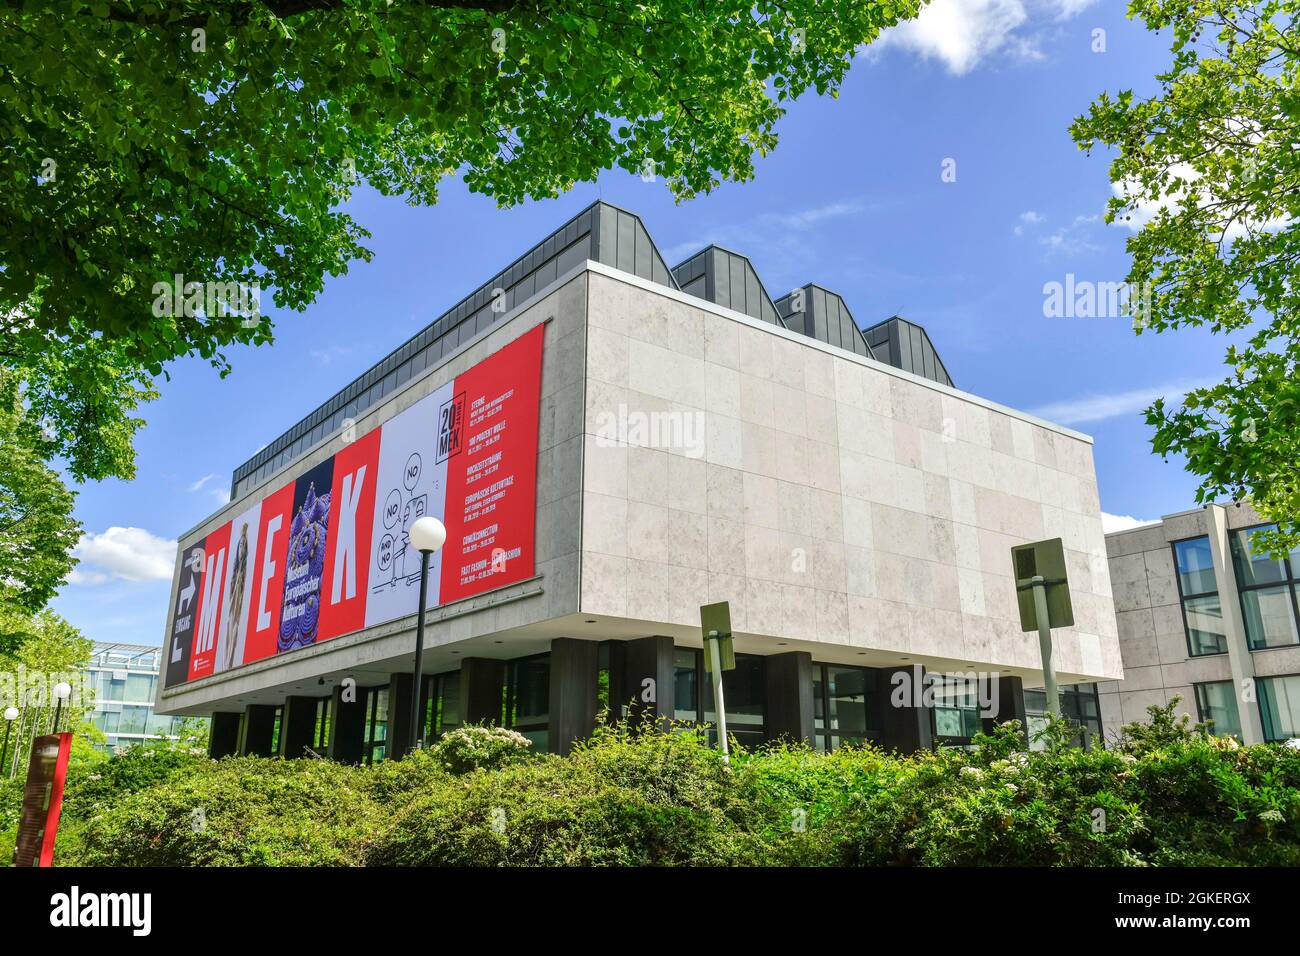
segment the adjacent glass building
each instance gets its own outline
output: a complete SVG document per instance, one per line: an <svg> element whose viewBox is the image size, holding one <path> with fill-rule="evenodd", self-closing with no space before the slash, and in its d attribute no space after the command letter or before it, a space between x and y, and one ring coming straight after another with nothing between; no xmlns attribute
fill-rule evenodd
<svg viewBox="0 0 1300 956"><path fill-rule="evenodd" d="M154 712L163 648L144 645L96 642L87 671L87 689L93 691L95 702L91 720L106 736L105 748L110 750L146 742L176 738L183 718L159 715Z"/></svg>
<svg viewBox="0 0 1300 956"><path fill-rule="evenodd" d="M1231 503L1171 515L1154 524L1106 536L1125 671L1125 680L1100 684L1103 717L1108 728L1144 718L1147 706L1164 704L1177 694L1180 711L1246 742L1279 741L1300 736L1300 631L1297 627L1297 571L1300 553L1271 558L1257 536L1274 528L1246 504Z"/></svg>

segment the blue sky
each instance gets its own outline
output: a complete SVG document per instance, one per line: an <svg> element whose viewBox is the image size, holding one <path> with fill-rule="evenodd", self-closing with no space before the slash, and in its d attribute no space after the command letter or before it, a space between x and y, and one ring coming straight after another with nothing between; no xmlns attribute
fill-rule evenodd
<svg viewBox="0 0 1300 956"><path fill-rule="evenodd" d="M671 265L711 240L749 254L773 297L813 280L841 293L861 326L899 313L926 326L958 387L1008 405L1036 412L1093 435L1104 512L1147 520L1193 506L1195 482L1177 462L1153 457L1140 410L1153 398L1220 376L1224 343L1194 331L1135 337L1126 318L1045 318L1043 284L1064 281L1119 282L1127 272L1126 229L1100 222L1110 190L1105 153L1084 157L1068 137L1068 124L1102 90L1154 91L1154 75L1169 62L1166 40L1125 19L1121 0L935 0L921 17L859 56L838 99L809 97L795 103L779 126L780 144L748 184L725 184L710 196L676 206L665 188L617 170L558 199L505 210L449 180L437 207L418 209L362 190L348 208L373 234L374 259L331 281L309 312L279 314L273 348L233 350L234 373L224 380L197 359L176 363L137 443L139 476L134 482L109 481L81 487L76 510L87 531L78 550L83 562L53 605L92 639L161 644L176 537L223 504L236 465L581 208L600 197L639 212ZM1094 52L1097 29L1105 31L1105 52ZM955 182L942 177L948 160L955 162Z"/></svg>

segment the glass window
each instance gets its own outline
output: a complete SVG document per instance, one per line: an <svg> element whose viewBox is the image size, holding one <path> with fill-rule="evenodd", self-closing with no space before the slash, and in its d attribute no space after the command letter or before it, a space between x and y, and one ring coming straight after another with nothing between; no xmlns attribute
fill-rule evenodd
<svg viewBox="0 0 1300 956"><path fill-rule="evenodd" d="M1231 549L1238 585L1244 587L1285 582L1288 578L1285 561L1281 559L1272 559L1262 549L1257 552L1252 546L1255 538L1260 532L1276 530L1275 524L1248 529L1243 529L1233 532L1231 539Z"/></svg>
<svg viewBox="0 0 1300 956"><path fill-rule="evenodd" d="M1176 564L1180 587L1185 596L1209 593L1217 591L1217 586L1208 535L1196 538L1174 543Z"/></svg>
<svg viewBox="0 0 1300 956"><path fill-rule="evenodd" d="M1300 674L1281 677L1262 678L1258 680L1260 708L1265 738L1270 741L1280 741L1300 737Z"/></svg>
<svg viewBox="0 0 1300 956"><path fill-rule="evenodd" d="M1067 684L1059 687L1060 708L1062 716L1080 725L1083 729L1074 742L1080 746L1091 746L1093 742L1101 740L1103 727L1101 722L1097 688L1096 683ZM1034 740L1046 726L1046 693L1040 689L1028 689L1023 691L1028 735L1031 749L1040 750L1046 748L1046 740Z"/></svg>
<svg viewBox="0 0 1300 956"><path fill-rule="evenodd" d="M674 649L674 695L675 719L694 723L699 721L699 652L689 649ZM724 683L724 697L726 692L726 687Z"/></svg>
<svg viewBox="0 0 1300 956"><path fill-rule="evenodd" d="M149 674L135 673L128 673L125 687L125 700L136 701L152 701L154 696L155 677Z"/></svg>
<svg viewBox="0 0 1300 956"><path fill-rule="evenodd" d="M507 725L532 740L535 752L546 752L549 742L549 654L510 661L508 675Z"/></svg>
<svg viewBox="0 0 1300 956"><path fill-rule="evenodd" d="M1241 727L1237 702L1232 681L1222 681L1196 684L1194 688L1199 721L1212 723L1212 731L1217 734L1241 738Z"/></svg>
<svg viewBox="0 0 1300 956"><path fill-rule="evenodd" d="M763 659L759 656L736 654L736 668L723 674L723 689L729 734L744 746L754 748L765 742L764 725L765 720ZM717 718L714 701L712 675L701 677L703 721L711 726L710 740L715 743Z"/></svg>
<svg viewBox="0 0 1300 956"><path fill-rule="evenodd" d="M1227 653L1227 643L1208 535L1173 543L1178 585L1182 605L1189 655L1198 656Z"/></svg>
<svg viewBox="0 0 1300 956"><path fill-rule="evenodd" d="M813 664L814 742L817 750L827 752L844 745L859 745L880 738L880 719L879 672L873 669L835 665Z"/></svg>
<svg viewBox="0 0 1300 956"><path fill-rule="evenodd" d="M384 760L386 752L385 747L388 717L389 695L388 686L369 689L367 695L368 710L364 756L367 763Z"/></svg>
<svg viewBox="0 0 1300 956"><path fill-rule="evenodd" d="M126 706L122 708L118 732L122 734L144 734L151 708L142 706Z"/></svg>
<svg viewBox="0 0 1300 956"><path fill-rule="evenodd" d="M1243 590L1241 595L1243 618L1250 647L1254 649L1291 645L1297 642L1296 621L1290 586L1285 584L1277 587Z"/></svg>
<svg viewBox="0 0 1300 956"><path fill-rule="evenodd" d="M1220 601L1217 595L1185 599L1183 605L1189 649L1192 656L1197 656L1227 653L1227 644Z"/></svg>
<svg viewBox="0 0 1300 956"><path fill-rule="evenodd" d="M974 682L962 676L946 675L933 675L934 703L934 732L936 737L945 738L952 742L967 741L981 730L982 725L979 713L978 688Z"/></svg>
<svg viewBox="0 0 1300 956"><path fill-rule="evenodd" d="M459 671L435 676L431 703L432 717L431 739L436 739L444 734L462 726L459 687Z"/></svg>
<svg viewBox="0 0 1300 956"><path fill-rule="evenodd" d="M1235 531L1231 539L1231 547L1238 583L1243 620L1249 645L1253 649L1293 645L1298 642L1295 579L1296 566L1294 556L1284 559L1271 559L1262 548L1256 549L1253 542L1260 532L1276 530L1276 525L1271 524Z"/></svg>

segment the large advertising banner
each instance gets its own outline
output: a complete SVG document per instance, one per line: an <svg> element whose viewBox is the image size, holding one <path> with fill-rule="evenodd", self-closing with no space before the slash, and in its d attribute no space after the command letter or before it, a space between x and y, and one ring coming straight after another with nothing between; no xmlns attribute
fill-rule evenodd
<svg viewBox="0 0 1300 956"><path fill-rule="evenodd" d="M218 628L223 604L223 587L226 576L226 563L231 525L227 523L206 536L200 558L204 568L201 578L196 624L187 679L192 680L208 676L214 672Z"/></svg>
<svg viewBox="0 0 1300 956"><path fill-rule="evenodd" d="M375 486L382 429L374 429L334 455L334 469L331 495L334 527L330 530L325 560L319 633L317 639L322 640L361 629L365 626L367 587L375 506Z"/></svg>
<svg viewBox="0 0 1300 956"><path fill-rule="evenodd" d="M455 384L452 380L382 425L372 536L372 549L369 573L370 591L366 607L365 622L366 627L413 613L418 603L420 555L409 543L409 531L414 521L426 514L445 521L447 458L437 456L438 431L432 426L440 410L451 398ZM442 551L431 554L426 607L438 607Z"/></svg>
<svg viewBox="0 0 1300 956"><path fill-rule="evenodd" d="M250 663L276 654L284 586L284 570L287 557L291 509L293 504L295 485L291 482L262 500L259 507L258 532L249 593L253 601L250 611L243 658L239 663Z"/></svg>
<svg viewBox="0 0 1300 956"><path fill-rule="evenodd" d="M456 394L444 405L439 418L439 447L449 458L446 518L448 537L442 561L440 601L447 603L530 577L535 566L533 553L542 330L539 326L456 380Z"/></svg>
<svg viewBox="0 0 1300 956"><path fill-rule="evenodd" d="M430 558L428 609L472 596L533 576L540 377L544 326L540 325L375 429L359 437L184 550L169 641L167 685L193 680L417 612L420 556L409 544L409 527L422 515L438 517L448 528L447 544Z"/></svg>
<svg viewBox="0 0 1300 956"><path fill-rule="evenodd" d="M183 550L178 590L175 596L173 615L167 640L166 681L168 685L186 681L188 677L193 635L203 568L203 542L199 541Z"/></svg>
<svg viewBox="0 0 1300 956"><path fill-rule="evenodd" d="M213 672L228 670L243 663L249 609L252 603L251 592L251 579L260 527L261 502L232 520L230 527L230 546L221 617L218 628L216 659Z"/></svg>
<svg viewBox="0 0 1300 956"><path fill-rule="evenodd" d="M320 613L320 594L324 573L325 554L330 532L334 458L317 465L296 480L284 573L284 589L276 651L280 652L315 643L318 633Z"/></svg>

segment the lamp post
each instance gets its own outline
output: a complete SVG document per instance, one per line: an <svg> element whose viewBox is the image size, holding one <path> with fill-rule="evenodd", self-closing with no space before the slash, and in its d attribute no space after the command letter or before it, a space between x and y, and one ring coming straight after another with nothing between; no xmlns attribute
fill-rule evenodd
<svg viewBox="0 0 1300 956"><path fill-rule="evenodd" d="M53 732L57 733L58 731L61 709L63 702L68 699L71 693L71 686L65 682L58 682L53 689L53 693L57 701L54 721Z"/></svg>
<svg viewBox="0 0 1300 956"><path fill-rule="evenodd" d="M5 734L4 738L3 749L0 753L0 769L4 768L7 764L7 754L9 739L13 721L19 716L19 711L16 707L10 706L4 710L3 715L5 722Z"/></svg>
<svg viewBox="0 0 1300 956"><path fill-rule="evenodd" d="M421 680L427 589L428 567L430 555L444 545L447 534L445 526L436 518L427 515L418 519L412 524L409 534L411 545L419 551L421 556L419 598L413 678L411 693L411 717L410 736L408 753L419 749L421 725L419 710L421 695Z"/></svg>

